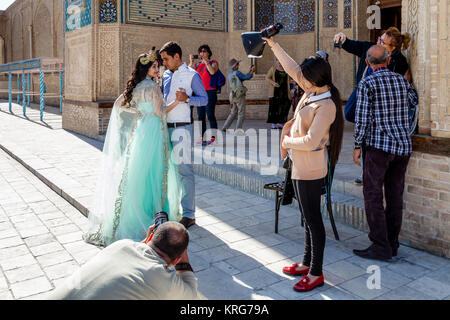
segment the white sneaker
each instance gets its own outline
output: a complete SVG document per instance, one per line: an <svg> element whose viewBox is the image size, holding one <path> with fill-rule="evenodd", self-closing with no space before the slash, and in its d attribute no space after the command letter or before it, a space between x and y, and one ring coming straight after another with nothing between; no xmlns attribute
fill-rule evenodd
<svg viewBox="0 0 450 320"><path fill-rule="evenodd" d="M234 134L236 136L245 136L245 133L243 129L237 129Z"/></svg>

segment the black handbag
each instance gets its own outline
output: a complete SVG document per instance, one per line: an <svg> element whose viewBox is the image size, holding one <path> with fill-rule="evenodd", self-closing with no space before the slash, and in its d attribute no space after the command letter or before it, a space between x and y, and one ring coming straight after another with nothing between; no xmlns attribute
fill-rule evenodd
<svg viewBox="0 0 450 320"><path fill-rule="evenodd" d="M284 161L283 166L284 169L291 171L292 169L292 160L289 158L291 157L287 157Z"/></svg>
<svg viewBox="0 0 450 320"><path fill-rule="evenodd" d="M285 177L283 195L281 202L281 205L285 206L286 205L290 205L295 197L295 194L291 177L292 169L292 161L289 156L284 160L283 167L285 170L286 168L286 173Z"/></svg>

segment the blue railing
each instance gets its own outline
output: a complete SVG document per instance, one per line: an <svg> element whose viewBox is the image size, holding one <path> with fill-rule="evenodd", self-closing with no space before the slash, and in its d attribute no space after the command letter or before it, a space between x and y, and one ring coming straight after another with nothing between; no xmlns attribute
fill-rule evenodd
<svg viewBox="0 0 450 320"><path fill-rule="evenodd" d="M62 59L56 58L39 58L35 59L5 64L0 66L0 74L8 74L9 111L12 113L12 98L13 92L12 87L12 75L17 73L17 90L13 93L17 94L17 104L20 104L22 99L23 111L23 115L26 116L26 107L30 107L30 95L39 95L40 107L40 119L43 120L43 114L45 107L45 98L50 97L59 98L60 108L60 112L62 112L63 92L63 64ZM46 93L46 88L44 78L44 73L59 73L59 93L53 96ZM31 81L30 76L33 73L39 74L39 93L30 92L30 85ZM22 91L20 86L22 82Z"/></svg>

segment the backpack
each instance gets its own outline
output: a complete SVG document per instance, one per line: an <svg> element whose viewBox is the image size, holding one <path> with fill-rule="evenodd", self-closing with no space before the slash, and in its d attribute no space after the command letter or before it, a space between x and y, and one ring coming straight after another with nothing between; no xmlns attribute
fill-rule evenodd
<svg viewBox="0 0 450 320"><path fill-rule="evenodd" d="M210 71L208 69L207 71L210 76L210 86L215 89L216 89L218 94L222 93L221 92L221 88L225 85L226 81L226 79L222 72L221 72L219 68L216 73L212 75L208 72ZM217 64L217 61L213 60L209 62L211 66L215 61ZM196 65L196 69L197 68L200 63L197 63Z"/></svg>
<svg viewBox="0 0 450 320"><path fill-rule="evenodd" d="M230 81L231 93L233 97L239 98L245 95L248 90L243 84L242 82L237 75L237 71L234 71Z"/></svg>
<svg viewBox="0 0 450 320"><path fill-rule="evenodd" d="M358 85L356 87L349 98L346 104L344 112L345 118L348 122L355 123L356 108L357 99L357 95ZM363 79L373 73L373 71L367 67L366 68L362 76L362 80Z"/></svg>
<svg viewBox="0 0 450 320"><path fill-rule="evenodd" d="M210 82L210 86L214 88L220 93L221 89L225 84L226 83L226 79L225 77L219 69L215 74L211 76Z"/></svg>

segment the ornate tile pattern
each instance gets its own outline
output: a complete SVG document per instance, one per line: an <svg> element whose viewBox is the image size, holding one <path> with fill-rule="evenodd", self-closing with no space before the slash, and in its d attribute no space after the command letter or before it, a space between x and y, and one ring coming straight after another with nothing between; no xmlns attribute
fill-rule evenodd
<svg viewBox="0 0 450 320"><path fill-rule="evenodd" d="M284 28L280 33L302 33L313 32L315 28L315 0L276 0L272 1L262 0L257 0L255 4L256 29L259 30L275 22L279 22L283 24Z"/></svg>
<svg viewBox="0 0 450 320"><path fill-rule="evenodd" d="M315 28L316 2L315 0L298 0L298 11L297 16L298 14L299 33L303 33L314 32Z"/></svg>
<svg viewBox="0 0 450 320"><path fill-rule="evenodd" d="M91 24L91 0L65 0L66 24L66 31L69 31L81 28Z"/></svg>
<svg viewBox="0 0 450 320"><path fill-rule="evenodd" d="M324 19L323 23L324 27L333 28L337 28L338 26L338 0L324 0L323 5L323 19Z"/></svg>
<svg viewBox="0 0 450 320"><path fill-rule="evenodd" d="M274 7L274 21L277 22L282 23L284 27L281 31L281 33L299 33L299 21L297 13L298 11L298 1L280 0L276 0Z"/></svg>
<svg viewBox="0 0 450 320"><path fill-rule="evenodd" d="M99 19L100 23L116 23L118 18L117 5L117 0L99 0Z"/></svg>
<svg viewBox="0 0 450 320"><path fill-rule="evenodd" d="M226 10L225 6L227 0L166 0L126 0L126 23L186 28L217 31L226 31Z"/></svg>
<svg viewBox="0 0 450 320"><path fill-rule="evenodd" d="M255 3L255 19L256 17L255 26L256 30L260 30L274 23L274 0L256 0Z"/></svg>
<svg viewBox="0 0 450 320"><path fill-rule="evenodd" d="M344 28L352 28L352 0L344 0Z"/></svg>
<svg viewBox="0 0 450 320"><path fill-rule="evenodd" d="M234 30L247 30L247 1L245 0L234 0L233 14L234 18Z"/></svg>

